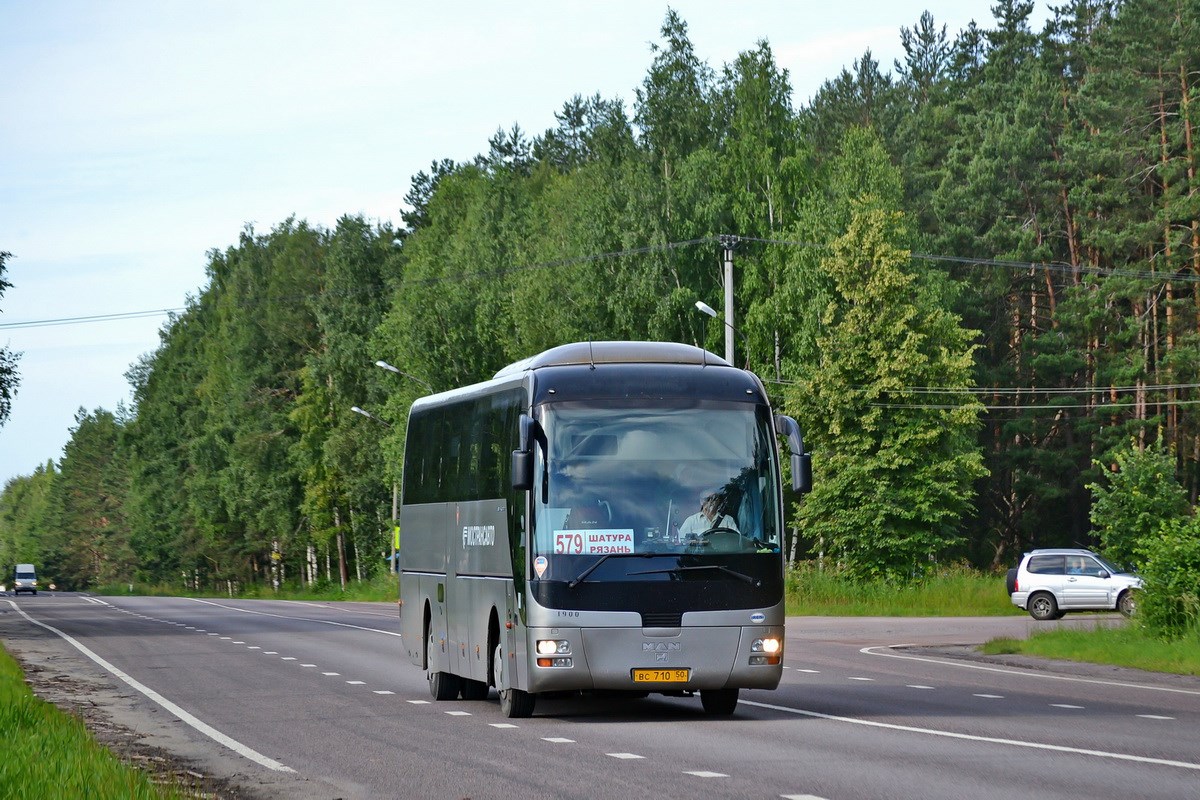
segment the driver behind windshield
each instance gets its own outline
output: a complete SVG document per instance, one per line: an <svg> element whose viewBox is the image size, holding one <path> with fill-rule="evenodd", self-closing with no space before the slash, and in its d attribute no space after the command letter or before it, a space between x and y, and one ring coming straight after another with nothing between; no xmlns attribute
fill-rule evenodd
<svg viewBox="0 0 1200 800"><path fill-rule="evenodd" d="M736 523L732 517L723 513L726 497L722 492L718 491L710 494L703 499L700 511L686 518L679 528L679 537L695 536L719 528L724 528L734 531L738 531Z"/></svg>

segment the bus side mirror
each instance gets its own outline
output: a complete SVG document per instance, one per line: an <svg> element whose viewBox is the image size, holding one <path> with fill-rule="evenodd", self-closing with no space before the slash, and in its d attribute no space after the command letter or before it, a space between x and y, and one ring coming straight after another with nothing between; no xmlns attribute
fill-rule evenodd
<svg viewBox="0 0 1200 800"><path fill-rule="evenodd" d="M519 491L527 491L533 488L533 454L531 450L516 450L512 452L511 460L512 489Z"/></svg>
<svg viewBox="0 0 1200 800"><path fill-rule="evenodd" d="M793 490L798 492L805 493L811 491L813 485L811 455L805 452L800 427L794 419L785 415L777 414L774 419L776 433L787 438L791 455L791 466Z"/></svg>
<svg viewBox="0 0 1200 800"><path fill-rule="evenodd" d="M513 451L511 457L511 481L513 490L526 491L533 489L533 457L532 440L537 437L535 427L537 423L526 414L521 414L519 420L519 448Z"/></svg>
<svg viewBox="0 0 1200 800"><path fill-rule="evenodd" d="M813 483L811 454L791 454L791 464L793 491L804 493L811 491Z"/></svg>

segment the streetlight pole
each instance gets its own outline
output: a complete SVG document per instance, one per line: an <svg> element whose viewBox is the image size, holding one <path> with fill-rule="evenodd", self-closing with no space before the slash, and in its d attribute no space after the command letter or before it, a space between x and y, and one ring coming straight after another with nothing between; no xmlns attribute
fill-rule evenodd
<svg viewBox="0 0 1200 800"><path fill-rule="evenodd" d="M747 365L748 367L749 342L741 331L735 329L728 321L722 321L725 326L725 330L727 345L727 350L726 361L732 356L728 343L729 338L735 333L742 337L747 350ZM718 312L710 306L702 301L697 300L694 304L694 307L704 314L715 319L719 319ZM730 364L736 366L731 360Z"/></svg>

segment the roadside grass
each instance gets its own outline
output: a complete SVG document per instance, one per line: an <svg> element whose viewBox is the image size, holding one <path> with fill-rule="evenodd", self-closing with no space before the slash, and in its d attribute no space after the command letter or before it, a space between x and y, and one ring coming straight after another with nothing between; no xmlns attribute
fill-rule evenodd
<svg viewBox="0 0 1200 800"><path fill-rule="evenodd" d="M285 582L277 592L268 584L258 584L240 587L231 595L236 598L323 601L396 602L398 598L398 575L382 572L361 581L350 579L344 591L337 581L322 580L310 587L294 582ZM194 591L175 585L127 584L110 584L93 587L89 592L105 596L162 596L216 598L231 597L229 591Z"/></svg>
<svg viewBox="0 0 1200 800"><path fill-rule="evenodd" d="M0 798L86 798L93 800L178 800L201 797L181 786L159 785L149 774L122 762L93 739L82 722L35 696L25 682L21 668L0 646L0 731L5 739L0 761Z"/></svg>
<svg viewBox="0 0 1200 800"><path fill-rule="evenodd" d="M981 652L988 654L1019 654L1111 665L1158 672L1200 676L1200 630L1195 629L1179 639L1168 641L1152 636L1135 623L1115 627L1098 624L1094 629L1057 629L1034 632L1030 638L1021 640L1005 638L991 640L981 647Z"/></svg>
<svg viewBox="0 0 1200 800"><path fill-rule="evenodd" d="M789 569L786 578L787 615L836 616L1002 616L1022 612L1011 604L1005 589L1003 577L987 574L962 566L945 567L920 580L902 584L854 581L831 572L817 569L815 564L803 563Z"/></svg>
<svg viewBox="0 0 1200 800"><path fill-rule="evenodd" d="M984 573L961 566L946 567L918 581L903 584L853 581L807 562L788 568L786 576L786 606L788 615L837 616L1000 616L1023 613L1012 605L1004 589L1003 577ZM397 602L398 596L398 576L384 571L363 581L350 580L344 591L336 581L321 581L310 587L289 581L276 592L267 583L241 587L232 595L239 598L326 601ZM93 593L107 596L136 595L158 596L229 597L229 593L217 591L196 592L169 585L113 584L92 588Z"/></svg>

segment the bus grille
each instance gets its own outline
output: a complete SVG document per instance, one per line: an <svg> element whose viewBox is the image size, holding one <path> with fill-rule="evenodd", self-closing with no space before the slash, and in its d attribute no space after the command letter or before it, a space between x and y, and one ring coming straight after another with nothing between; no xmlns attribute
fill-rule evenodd
<svg viewBox="0 0 1200 800"><path fill-rule="evenodd" d="M642 612L642 623L643 627L661 628L676 628L681 627L682 619L682 612Z"/></svg>

